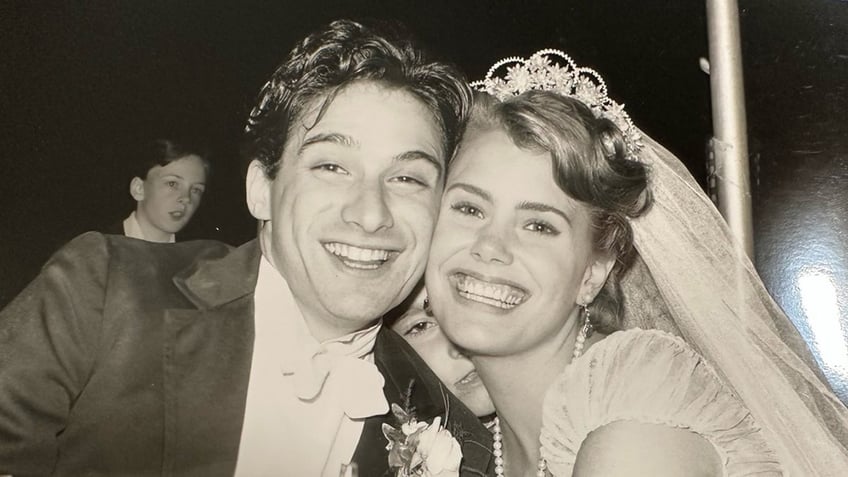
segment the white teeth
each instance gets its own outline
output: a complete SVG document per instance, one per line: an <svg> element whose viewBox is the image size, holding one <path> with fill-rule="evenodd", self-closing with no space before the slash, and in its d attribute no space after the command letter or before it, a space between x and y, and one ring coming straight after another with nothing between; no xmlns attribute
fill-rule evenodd
<svg viewBox="0 0 848 477"><path fill-rule="evenodd" d="M469 293L460 291L460 295L466 299L473 301L504 309L510 309L517 305L507 303L497 300L477 295L469 294Z"/></svg>
<svg viewBox="0 0 848 477"><path fill-rule="evenodd" d="M352 268L367 269L375 269L389 258L390 251L382 249L369 249L352 246L347 244L337 243L330 243L324 244L324 248L329 252L343 259L344 263Z"/></svg>
<svg viewBox="0 0 848 477"><path fill-rule="evenodd" d="M361 269L366 270L372 270L376 269L380 266L376 264L364 264L353 262L348 261L344 261L345 264L350 267L353 268Z"/></svg>
<svg viewBox="0 0 848 477"><path fill-rule="evenodd" d="M457 290L464 298L504 309L510 309L522 303L527 297L526 293L521 290L511 286L503 284L496 284L479 280L466 275L462 275L456 284Z"/></svg>

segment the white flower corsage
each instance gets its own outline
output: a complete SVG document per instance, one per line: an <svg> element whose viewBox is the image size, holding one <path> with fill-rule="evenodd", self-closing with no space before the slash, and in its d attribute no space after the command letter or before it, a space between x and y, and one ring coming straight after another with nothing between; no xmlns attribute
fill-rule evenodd
<svg viewBox="0 0 848 477"><path fill-rule="evenodd" d="M413 413L406 411L396 404L392 404L391 409L400 423L400 429L384 423L382 429L388 443L386 448L389 452L389 467L396 471L396 477L410 477L414 476L433 477L458 477L462 454L460 444L447 429L441 426L441 416L435 418L432 423L418 422Z"/></svg>

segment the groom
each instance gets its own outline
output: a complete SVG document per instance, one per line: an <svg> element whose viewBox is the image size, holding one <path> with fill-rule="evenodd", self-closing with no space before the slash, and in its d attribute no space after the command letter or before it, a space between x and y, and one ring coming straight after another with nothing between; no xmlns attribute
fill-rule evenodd
<svg viewBox="0 0 848 477"><path fill-rule="evenodd" d="M431 422L437 415L463 446L462 475L484 475L489 467L491 438L475 417L451 395L403 340L381 325L381 315L404 299L422 274L446 170L469 107L470 92L461 76L445 64L427 62L409 42L388 38L353 22L337 21L301 42L265 85L248 122L245 152L251 160L247 176L247 203L260 224L258 238L236 249L214 242L188 242L165 246L93 233L77 238L53 257L40 274L0 315L0 474L121 475L338 475L342 464L356 462L361 476L391 475L382 424L400 427L388 407L394 403L413 409L419 421Z"/></svg>

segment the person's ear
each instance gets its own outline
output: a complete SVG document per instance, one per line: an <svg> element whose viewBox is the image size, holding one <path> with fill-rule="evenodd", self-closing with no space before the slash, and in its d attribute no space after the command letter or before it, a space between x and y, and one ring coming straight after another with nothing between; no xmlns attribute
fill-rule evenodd
<svg viewBox="0 0 848 477"><path fill-rule="evenodd" d="M135 201L140 202L144 200L145 196L144 186L144 182L141 178L136 176L131 180L129 188L130 195L132 196Z"/></svg>
<svg viewBox="0 0 848 477"><path fill-rule="evenodd" d="M597 255L591 263L586 268L578 297L578 303L585 304L591 303L600 291L606 282L611 270L615 263L615 257L611 255Z"/></svg>
<svg viewBox="0 0 848 477"><path fill-rule="evenodd" d="M264 166L257 160L252 160L248 168L246 182L246 201L251 214L257 219L262 220L271 220L270 200L272 180L267 177L265 173Z"/></svg>

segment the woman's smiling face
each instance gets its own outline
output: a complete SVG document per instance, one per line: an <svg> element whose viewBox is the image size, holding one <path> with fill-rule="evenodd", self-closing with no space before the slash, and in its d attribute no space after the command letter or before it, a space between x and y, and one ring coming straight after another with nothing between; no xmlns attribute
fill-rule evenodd
<svg viewBox="0 0 848 477"><path fill-rule="evenodd" d="M564 194L554 181L550 154L519 149L505 133L495 130L473 134L466 138L449 174L429 257L426 280L434 312L447 336L472 355L513 355L549 343L555 347L567 332L566 323L589 288L587 284L594 259L589 209Z"/></svg>

